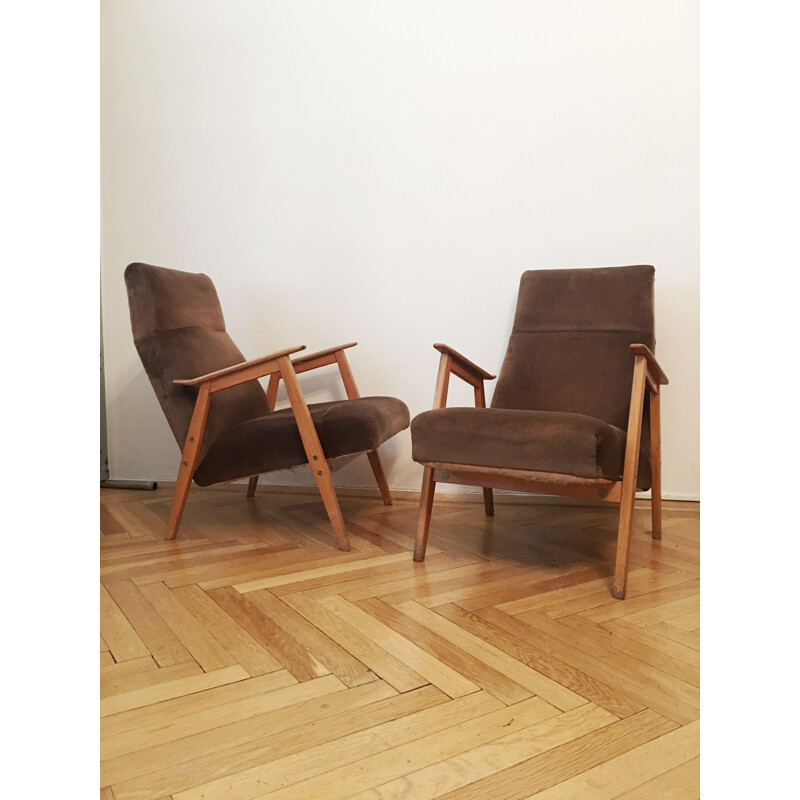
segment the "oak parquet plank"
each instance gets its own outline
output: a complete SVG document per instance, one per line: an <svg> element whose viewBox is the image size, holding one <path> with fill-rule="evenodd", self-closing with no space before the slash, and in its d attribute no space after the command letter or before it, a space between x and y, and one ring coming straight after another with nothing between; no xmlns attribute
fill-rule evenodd
<svg viewBox="0 0 800 800"><path fill-rule="evenodd" d="M157 751L163 767L175 751L177 741L195 736L223 726L246 721L290 705L300 704L309 699L327 696L346 687L330 676L300 684L285 669L258 678L232 685L246 687L248 691L226 703L197 703L195 709L176 716L156 716L151 705L149 714L139 714L141 723L125 729L111 726L120 716L105 719L101 729L101 767L104 771L110 764L115 765L129 756L138 763L138 751ZM117 778L111 774L107 781L112 784ZM130 718L135 712L125 712ZM165 701L168 705L176 701Z"/></svg>
<svg viewBox="0 0 800 800"><path fill-rule="evenodd" d="M372 752L381 752L389 748L391 739L443 728L450 721L458 722L488 710L487 697L461 699L466 702L445 703L446 697L431 685L417 690L372 702L362 707L357 701L349 710L336 706L334 714L328 716L326 708L313 723L306 714L298 716L294 725L284 724L283 729L270 731L264 739L243 746L227 749L158 774L154 773L114 786L118 800L154 800L162 786L186 788L170 788L173 798L220 796L232 800L247 795L249 789L262 793L268 790L270 780L279 783L288 782L294 774L318 774L325 771L330 753L342 753L351 760ZM349 695L372 691L377 684L367 684L332 696L330 702L349 699Z"/></svg>
<svg viewBox="0 0 800 800"><path fill-rule="evenodd" d="M362 554L345 554L339 563L312 569L304 569L299 572L273 575L262 579L234 585L235 589L242 594L261 589L270 589L278 587L293 587L286 591L291 591L296 583L306 583L313 578L334 575L344 575L367 568L407 561L408 557L407 553L396 554L373 557Z"/></svg>
<svg viewBox="0 0 800 800"><path fill-rule="evenodd" d="M127 533L123 525L116 519L111 511L105 503L100 503L100 529L102 534L107 535L111 535L123 533Z"/></svg>
<svg viewBox="0 0 800 800"><path fill-rule="evenodd" d="M532 692L509 678L503 673L487 665L468 651L458 647L422 624L376 598L369 598L356 603L362 609L442 662L507 704L515 703L532 696Z"/></svg>
<svg viewBox="0 0 800 800"><path fill-rule="evenodd" d="M207 593L219 606L259 642L298 680L303 681L329 674L329 670L307 651L286 631L272 620L250 600L236 591L233 587L221 587Z"/></svg>
<svg viewBox="0 0 800 800"><path fill-rule="evenodd" d="M616 800L650 800L654 798L661 800L700 800L700 757L695 757L641 784L637 787L617 796Z"/></svg>
<svg viewBox="0 0 800 800"><path fill-rule="evenodd" d="M485 609L478 614L501 627L512 630L517 636L535 643L557 657L566 661L603 682L625 687L625 693L661 714L682 724L691 722L699 717L697 689L630 657L626 657L621 663L607 661L604 651L591 642L585 642L581 636L577 637L558 622L534 611L514 617L510 617L495 609ZM513 625L515 619L520 625Z"/></svg>
<svg viewBox="0 0 800 800"><path fill-rule="evenodd" d="M250 770L175 795L175 800L240 800L273 793L274 798L324 797L328 800L345 797L369 786L359 786L358 781L378 773L390 778L392 769L405 769L409 758L425 767L424 758L433 758L443 752L453 754L447 746L455 750L505 735L514 729L557 714L555 710L539 698L532 698L516 705L513 709L504 707L489 712L490 705L499 702L480 691L432 709L428 709L319 746L310 748ZM451 729L452 737L441 735L445 729ZM335 769L330 769L331 764L339 764Z"/></svg>
<svg viewBox="0 0 800 800"><path fill-rule="evenodd" d="M116 662L131 660L148 656L149 651L105 587L100 586L100 627L102 640L106 643Z"/></svg>
<svg viewBox="0 0 800 800"><path fill-rule="evenodd" d="M517 800L561 783L677 728L676 723L661 717L648 709L635 715L576 737L496 772L459 789L439 796L441 800Z"/></svg>
<svg viewBox="0 0 800 800"><path fill-rule="evenodd" d="M699 751L699 723L693 722L666 734L541 792L528 795L525 800L609 800L696 757Z"/></svg>
<svg viewBox="0 0 800 800"><path fill-rule="evenodd" d="M415 562L411 559L377 566L369 566L343 574L335 573L291 584L272 587L270 591L279 596L300 591L307 592L310 597L320 597L332 594L343 594L349 591L355 591L362 587L374 587L379 588L391 582L405 579L422 578L429 574L433 574L443 569L458 567L464 563L443 554L437 554L423 562Z"/></svg>
<svg viewBox="0 0 800 800"><path fill-rule="evenodd" d="M101 736L103 740L104 757L109 757L118 751L107 741L113 737L118 737L121 743L126 740L124 735L136 731L158 730L165 720L173 721L183 716L197 714L203 715L210 710L273 691L278 688L299 683L288 672L282 670L277 672L242 681L214 686L198 692L185 695L177 695L146 707L139 707L119 713L101 720ZM110 748L112 752L107 752L105 748ZM118 752L129 752L123 749Z"/></svg>
<svg viewBox="0 0 800 800"><path fill-rule="evenodd" d="M424 690L398 695L383 682L369 684L304 702L244 721L238 725L221 728L175 742L165 763L157 770L117 783L115 787L119 797L154 798L162 791L176 792L288 756L312 745L320 745L397 717L437 705L446 699L440 692L437 696Z"/></svg>
<svg viewBox="0 0 800 800"><path fill-rule="evenodd" d="M201 691L210 688L250 677L242 667L236 665L211 672L194 675L123 693L101 700L101 716L107 716L140 707L157 703L169 699ZM175 665L175 667L162 668L159 672L187 667L192 665Z"/></svg>
<svg viewBox="0 0 800 800"><path fill-rule="evenodd" d="M697 650L661 636L654 630L653 626L643 627L629 623L624 617L603 623L599 627L612 631L617 636L624 640L629 639L634 647L636 642L654 648L662 653L661 662L662 668L668 671L667 666L671 661L679 661L689 665L696 670L700 670L700 657Z"/></svg>
<svg viewBox="0 0 800 800"><path fill-rule="evenodd" d="M100 671L101 685L105 681L145 671L154 670L158 667L152 656L148 656L133 660L116 663L108 652L100 654L109 657L106 661L102 662Z"/></svg>
<svg viewBox="0 0 800 800"><path fill-rule="evenodd" d="M292 636L309 652L313 652L315 658L341 680L345 685L352 687L375 680L377 676L352 655L291 607L280 600L264 588L247 594L247 599L260 609L271 619L285 630L292 632Z"/></svg>
<svg viewBox="0 0 800 800"><path fill-rule="evenodd" d="M518 579L528 571L520 565L505 559L498 559L493 561L481 561L458 569L437 574L421 585L414 585L406 589L383 593L379 595L384 602L393 605L413 600L421 601L430 599L434 604L442 604L436 601L442 597L457 596L461 593L473 594L484 590L495 582L511 577Z"/></svg>
<svg viewBox="0 0 800 800"><path fill-rule="evenodd" d="M563 569L560 574L553 575L551 570L538 574L529 568L527 576L505 581L493 587L486 592L459 595L453 595L449 598L429 598L423 601L424 605L431 607L448 603L454 603L469 611L498 605L528 596L573 586L577 586L605 575L608 571L606 567L588 567L578 564L573 564Z"/></svg>
<svg viewBox="0 0 800 800"><path fill-rule="evenodd" d="M340 564L347 559L356 560L363 558L363 554L343 553L337 550L333 551L320 548L304 548L277 554L269 558L269 563L259 565L255 564L243 569L238 575L197 581L198 585L204 590L214 589L229 586L243 585L259 579L272 576L283 575L299 566L305 569L309 570L321 567Z"/></svg>
<svg viewBox="0 0 800 800"><path fill-rule="evenodd" d="M658 623L648 627L652 632L662 637L682 645L686 647L691 648L699 652L700 646L700 637L699 630L689 631L681 631L675 628L671 628L667 623Z"/></svg>
<svg viewBox="0 0 800 800"><path fill-rule="evenodd" d="M104 698L152 687L184 678L200 675L203 671L197 663L193 661L159 669L142 670L114 676L101 681L100 696Z"/></svg>
<svg viewBox="0 0 800 800"><path fill-rule="evenodd" d="M562 714L548 719L396 779L354 796L350 800L403 800L411 796L416 800L432 800L443 795L461 796L464 792L484 798L497 798L497 779L490 790L488 778L514 766L599 729L603 729L617 721L614 716L589 703ZM479 780L482 784L478 796L470 791Z"/></svg>
<svg viewBox="0 0 800 800"><path fill-rule="evenodd" d="M138 730L136 738L130 737L125 742L127 750L110 756L112 741L104 741L103 758L101 765L101 783L115 784L138 776L160 771L184 762L206 757L224 747L228 748L247 743L274 732L269 726L275 719L274 712L345 691L346 687L331 674L314 680L281 687L265 693L248 697L235 704L215 707L200 714L185 715L159 728L151 728L146 731ZM137 743L135 749L130 749L131 740Z"/></svg>
<svg viewBox="0 0 800 800"><path fill-rule="evenodd" d="M399 609L409 616L430 628L457 646L461 646L495 669L502 671L510 678L561 710L566 711L586 703L587 699L540 672L510 656L505 652L431 610L413 601L400 604Z"/></svg>
<svg viewBox="0 0 800 800"><path fill-rule="evenodd" d="M234 665L238 662L163 583L153 583L140 587L141 592L155 610L162 618L192 656L206 672L218 670Z"/></svg>
<svg viewBox="0 0 800 800"><path fill-rule="evenodd" d="M106 504L108 510L127 533L132 537L147 536L153 536L159 539L165 539L165 530L163 521L151 511L137 502L110 502Z"/></svg>
<svg viewBox="0 0 800 800"><path fill-rule="evenodd" d="M457 569L475 563L475 559L471 560L456 559L443 553L439 553L427 557L424 562L415 562L411 560L405 563L392 565L389 571L360 578L340 580L332 576L331 582L309 588L303 590L308 597L316 599L335 594L341 594L344 598L352 601L376 595L384 591L389 592L426 584L435 573Z"/></svg>
<svg viewBox="0 0 800 800"><path fill-rule="evenodd" d="M297 593L282 596L282 600L349 652L373 672L400 692L406 692L426 685L428 681L401 661L382 648L363 633L304 593Z"/></svg>
<svg viewBox="0 0 800 800"><path fill-rule="evenodd" d="M162 582L170 588L201 582L210 578L216 579L233 577L246 569L251 569L253 565L267 563L277 555L287 551L264 544L245 544L235 546L231 554L224 552L227 548L221 547L215 551L193 554L185 558L180 565L165 568L161 565L143 566L128 574L136 585L158 582ZM295 550L289 550L289 554L294 555Z"/></svg>
<svg viewBox="0 0 800 800"><path fill-rule="evenodd" d="M633 598L628 598L622 603L606 605L580 612L583 617L596 623L600 623L615 619L627 618L640 611L656 608L673 600L688 598L697 595L700 589L700 580L693 580Z"/></svg>
<svg viewBox="0 0 800 800"><path fill-rule="evenodd" d="M452 727L446 732L432 734L393 747L388 751L371 755L356 762L338 767L323 775L311 777L295 785L290 785L274 793L275 800L290 798L310 800L323 794L329 800L340 800L384 781L404 774L411 768L420 768L457 755L486 743L506 738L514 733L555 716L554 709L539 698L529 698L510 708L501 709Z"/></svg>
<svg viewBox="0 0 800 800"><path fill-rule="evenodd" d="M497 625L476 613L468 612L455 604L434 608L437 613L542 674L619 717L627 717L644 709L644 705L626 694L623 688L607 684L576 668L567 661L562 661L528 641L515 635L513 631Z"/></svg>
<svg viewBox="0 0 800 800"><path fill-rule="evenodd" d="M187 609L220 643L233 658L246 669L251 676L261 675L281 669L281 663L276 659L242 627L236 622L216 603L196 585L180 587L174 590L174 594Z"/></svg>
<svg viewBox="0 0 800 800"><path fill-rule="evenodd" d="M367 635L381 647L414 670L451 697L456 698L479 690L479 686L466 678L378 620L362 609L338 596L332 596L320 601L332 612Z"/></svg>
<svg viewBox="0 0 800 800"><path fill-rule="evenodd" d="M106 585L105 588L125 614L127 618L156 662L162 667L192 661L192 656L158 613L136 587L128 580L119 580Z"/></svg>

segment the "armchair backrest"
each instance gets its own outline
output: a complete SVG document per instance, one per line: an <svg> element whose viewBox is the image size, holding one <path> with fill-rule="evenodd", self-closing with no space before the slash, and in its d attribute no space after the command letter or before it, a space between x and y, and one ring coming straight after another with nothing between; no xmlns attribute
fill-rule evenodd
<svg viewBox="0 0 800 800"><path fill-rule="evenodd" d="M173 379L193 378L246 360L227 333L216 289L209 276L132 262L124 271L135 346L178 445L183 448L197 396L197 388L173 385ZM224 428L267 414L269 410L264 391L257 379L213 394L200 457Z"/></svg>
<svg viewBox="0 0 800 800"><path fill-rule="evenodd" d="M595 417L627 430L634 359L629 348L631 343L643 343L654 351L654 269L651 265L624 267L527 271L522 275L513 329L492 402L492 407L569 412Z"/></svg>

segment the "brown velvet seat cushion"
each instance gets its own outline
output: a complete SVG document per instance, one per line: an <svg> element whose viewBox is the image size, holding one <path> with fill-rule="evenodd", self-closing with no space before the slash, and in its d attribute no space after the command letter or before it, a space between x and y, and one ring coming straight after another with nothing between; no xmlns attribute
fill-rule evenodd
<svg viewBox="0 0 800 800"><path fill-rule="evenodd" d="M195 482L203 486L308 463L296 423L290 407L240 423L223 431L212 443L194 476ZM313 404L308 406L326 457L330 458L373 450L409 425L409 410L402 401L391 397L366 397L357 399Z"/></svg>
<svg viewBox="0 0 800 800"><path fill-rule="evenodd" d="M602 420L576 413L495 408L454 408L428 410L415 417L411 424L412 444L412 458L418 462L437 462L550 472L588 478L622 479L626 436L624 431ZM648 454L644 452L640 461L638 485L641 489L649 488L651 478Z"/></svg>

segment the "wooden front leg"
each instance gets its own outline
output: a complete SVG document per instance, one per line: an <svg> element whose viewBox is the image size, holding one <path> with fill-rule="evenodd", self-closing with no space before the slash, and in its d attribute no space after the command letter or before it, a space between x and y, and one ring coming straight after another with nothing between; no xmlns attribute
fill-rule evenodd
<svg viewBox="0 0 800 800"><path fill-rule="evenodd" d="M278 360L280 370L307 458L320 492L322 499L341 550L350 551L350 545L343 518L332 482L330 468L325 457L319 438L290 360L286 357Z"/></svg>
<svg viewBox="0 0 800 800"><path fill-rule="evenodd" d="M177 534L199 455L203 439L210 403L210 385L206 383L201 385L198 394L182 454L180 467L174 493L166 534L166 539L174 539Z"/></svg>
<svg viewBox="0 0 800 800"><path fill-rule="evenodd" d="M492 487L483 487L483 491L485 510L485 514L490 517L494 515L493 492ZM486 408L484 386L482 382L474 388L475 404L476 408Z"/></svg>
<svg viewBox="0 0 800 800"><path fill-rule="evenodd" d="M625 599L628 567L628 562L636 486L638 475L638 467L647 363L644 357L638 355L635 359L631 401L628 424L623 477L620 502L620 512L614 581L612 593L616 599Z"/></svg>
<svg viewBox="0 0 800 800"><path fill-rule="evenodd" d="M433 478L433 468L425 466L421 490L418 523L413 560L417 562L424 561L430 524L435 487L435 482Z"/></svg>

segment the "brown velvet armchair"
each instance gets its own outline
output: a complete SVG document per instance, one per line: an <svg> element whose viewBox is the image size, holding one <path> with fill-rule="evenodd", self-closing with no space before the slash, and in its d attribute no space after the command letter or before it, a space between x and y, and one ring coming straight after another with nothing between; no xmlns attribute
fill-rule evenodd
<svg viewBox="0 0 800 800"><path fill-rule="evenodd" d="M528 271L522 275L513 329L490 409L485 407L484 382L495 377L444 344L433 345L441 354L433 409L415 417L411 425L413 459L424 466L424 471L414 560L424 560L436 482L483 486L486 515L494 514L492 488L571 496L621 503L612 594L621 600L625 596L633 507L635 491L652 488L652 537L661 538L660 435L660 387L669 381L654 357L654 268L650 266ZM451 373L474 386L476 408L445 408Z"/></svg>
<svg viewBox="0 0 800 800"><path fill-rule="evenodd" d="M192 479L201 486L250 477L247 496L253 497L259 474L309 463L341 550L351 549L332 480L328 459L366 452L385 504L393 501L376 448L409 425L409 412L404 403L393 397L360 397L344 351L356 343L352 343L293 358L289 357L305 349L304 345L275 352L247 362L226 331L225 322L213 282L208 276L137 263L128 265L125 275L135 347L182 453L167 529L167 539L176 537ZM348 399L307 405L296 375L332 363L338 365ZM273 410L280 380L284 381L290 404L289 409ZM257 379L269 376L266 393Z"/></svg>

